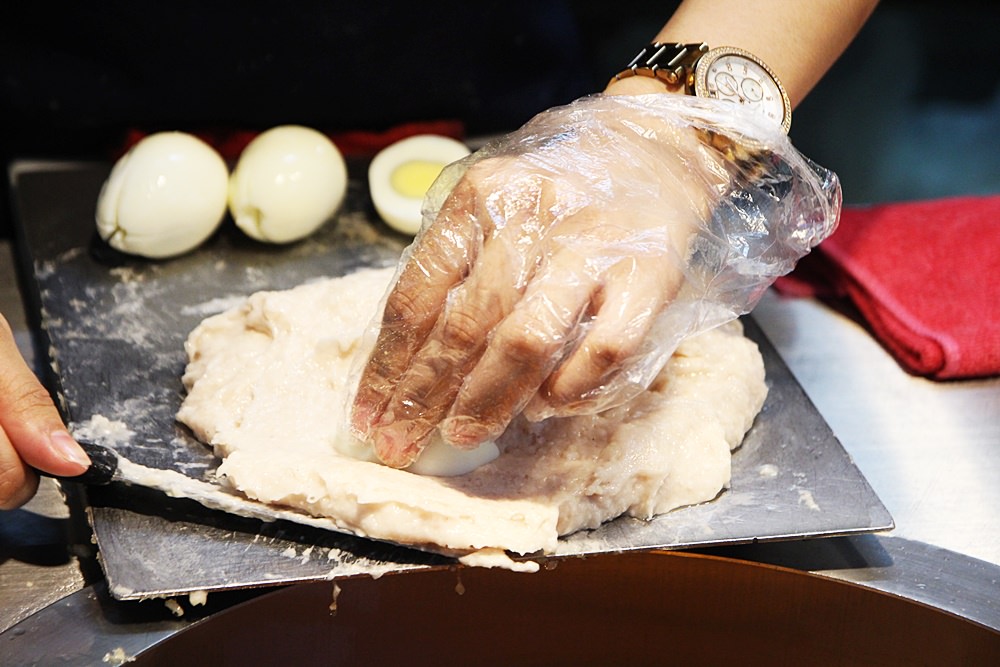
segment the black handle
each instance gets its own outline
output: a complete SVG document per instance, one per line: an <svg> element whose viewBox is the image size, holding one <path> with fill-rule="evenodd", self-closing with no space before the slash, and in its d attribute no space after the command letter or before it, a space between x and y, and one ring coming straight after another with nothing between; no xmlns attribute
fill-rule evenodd
<svg viewBox="0 0 1000 667"><path fill-rule="evenodd" d="M118 468L118 455L112 450L106 447L87 442L79 442L81 446L91 459L91 466L82 474L70 477L63 476L58 479L90 485L105 485L111 483ZM40 470L40 474L47 476L53 476Z"/></svg>

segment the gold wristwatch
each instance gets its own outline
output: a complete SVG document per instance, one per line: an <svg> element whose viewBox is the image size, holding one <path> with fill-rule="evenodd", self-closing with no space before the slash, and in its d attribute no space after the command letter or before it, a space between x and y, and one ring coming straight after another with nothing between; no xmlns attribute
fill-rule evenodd
<svg viewBox="0 0 1000 667"><path fill-rule="evenodd" d="M775 74L762 60L743 49L725 46L711 49L705 44L669 44L653 43L642 49L622 72L613 77L613 81L632 76L646 76L660 80L669 86L682 86L686 94L732 101L753 110L760 115L774 121L787 133L791 122L791 105L785 90Z"/></svg>

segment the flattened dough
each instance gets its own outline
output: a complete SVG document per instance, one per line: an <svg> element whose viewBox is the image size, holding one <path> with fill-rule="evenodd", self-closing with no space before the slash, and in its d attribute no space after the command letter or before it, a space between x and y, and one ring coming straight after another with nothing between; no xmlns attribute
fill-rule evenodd
<svg viewBox="0 0 1000 667"><path fill-rule="evenodd" d="M761 355L735 322L685 341L649 390L628 404L594 416L553 419L537 424L517 420L498 441L499 458L456 478L423 476L343 454L347 451L370 457L365 447L351 436L346 423L352 367L366 328L394 272L370 269L284 291L255 293L241 306L207 319L190 334L186 347L190 360L183 379L188 393L177 417L224 459L219 471L228 484L253 499L329 517L351 533L459 554L502 549L520 554L554 550L558 536L594 526L623 514L645 519L681 506L712 500L729 484L731 450L738 446L763 403L766 392Z"/></svg>

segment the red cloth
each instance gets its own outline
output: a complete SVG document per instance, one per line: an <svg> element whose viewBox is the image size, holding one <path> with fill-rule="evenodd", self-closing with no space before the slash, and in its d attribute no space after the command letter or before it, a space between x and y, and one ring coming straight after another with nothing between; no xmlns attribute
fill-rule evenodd
<svg viewBox="0 0 1000 667"><path fill-rule="evenodd" d="M941 380L1000 375L1000 196L981 196L844 209L838 230L798 265L795 271L775 284L782 293L798 295L838 295L850 297L869 324L875 335L908 372Z"/></svg>
<svg viewBox="0 0 1000 667"><path fill-rule="evenodd" d="M401 139L418 134L437 134L460 140L464 139L464 124L454 120L438 120L406 123L391 127L383 131L342 131L325 133L345 156L372 156L381 149ZM190 132L215 148L225 160L234 162L249 142L259 134L257 131L234 129L223 130L199 130ZM116 159L146 136L148 132L137 129L129 129L120 149L112 156Z"/></svg>

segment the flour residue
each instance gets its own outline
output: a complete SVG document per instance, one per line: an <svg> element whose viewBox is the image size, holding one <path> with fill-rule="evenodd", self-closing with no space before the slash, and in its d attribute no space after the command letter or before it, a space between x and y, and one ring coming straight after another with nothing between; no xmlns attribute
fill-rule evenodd
<svg viewBox="0 0 1000 667"><path fill-rule="evenodd" d="M124 648L119 646L105 654L101 661L115 667L119 667L127 663L135 661L135 657L129 655L125 652Z"/></svg>
<svg viewBox="0 0 1000 667"><path fill-rule="evenodd" d="M779 473L779 469L776 465L772 464L764 464L759 466L757 470L760 477L769 479L777 477Z"/></svg>
<svg viewBox="0 0 1000 667"><path fill-rule="evenodd" d="M136 282L141 282L145 280L146 276L144 272L132 267L123 266L121 267L114 267L109 270L109 274L115 277L121 282L125 283ZM152 270L147 267L144 267L145 270Z"/></svg>
<svg viewBox="0 0 1000 667"><path fill-rule="evenodd" d="M798 503L813 511L821 511L820 506L815 501L811 491L800 489L798 491Z"/></svg>
<svg viewBox="0 0 1000 667"><path fill-rule="evenodd" d="M247 298L245 294L214 298L198 304L182 306L179 313L186 316L195 316L204 317L237 307L243 303Z"/></svg>
<svg viewBox="0 0 1000 667"><path fill-rule="evenodd" d="M122 421L109 419L103 415L95 414L85 421L70 424L70 430L77 439L114 448L113 446L127 444L136 434Z"/></svg>

